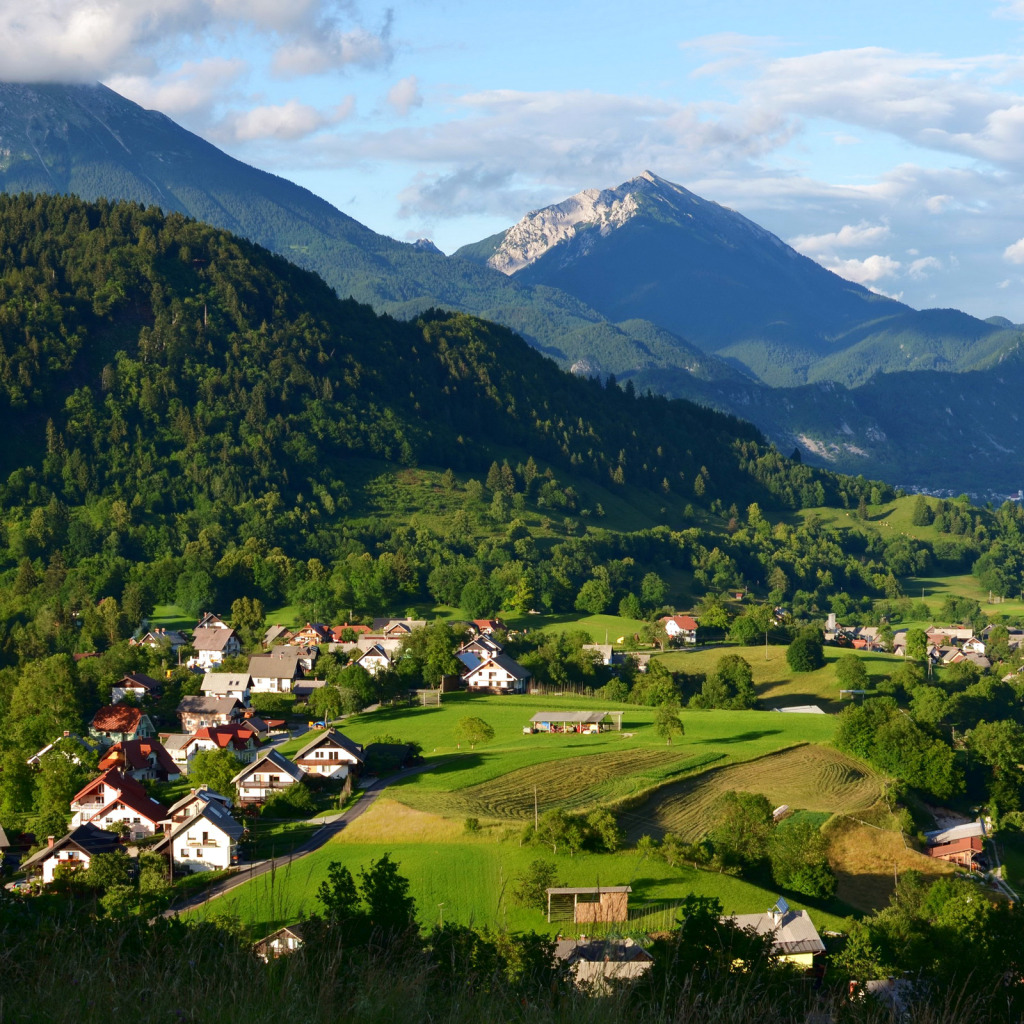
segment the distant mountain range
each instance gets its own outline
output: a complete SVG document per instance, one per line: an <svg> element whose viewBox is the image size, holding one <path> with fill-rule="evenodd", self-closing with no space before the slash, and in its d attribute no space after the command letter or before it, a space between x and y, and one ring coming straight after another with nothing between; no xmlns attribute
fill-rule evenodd
<svg viewBox="0 0 1024 1024"><path fill-rule="evenodd" d="M428 242L409 244L381 236L290 181L239 162L157 112L147 111L102 86L0 84L0 188L122 198L181 212L244 236L319 274L338 292L405 319L433 306L463 310L511 327L537 348L582 374L613 374L666 395L691 398L753 421L787 451L798 445L806 459L841 470L934 488L1016 490L1024 476L1024 425L1014 418L1012 398L1023 381L1020 328L998 317L985 322L951 309L918 311L837 277L746 218L647 172L613 190L589 190L528 216L506 231L446 257Z"/></svg>

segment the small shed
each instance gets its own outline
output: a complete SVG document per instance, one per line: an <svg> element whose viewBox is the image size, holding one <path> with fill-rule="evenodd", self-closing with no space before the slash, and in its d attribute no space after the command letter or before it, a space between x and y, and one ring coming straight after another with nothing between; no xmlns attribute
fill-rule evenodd
<svg viewBox="0 0 1024 1024"><path fill-rule="evenodd" d="M532 715L530 729L534 732L594 734L612 729L614 720L614 727L621 732L623 711L601 711L597 712L577 711L543 711Z"/></svg>
<svg viewBox="0 0 1024 1024"><path fill-rule="evenodd" d="M549 923L555 921L571 921L575 923L614 922L625 922L628 918L628 894L632 891L630 885L620 886L574 887L559 887L547 889L547 919Z"/></svg>

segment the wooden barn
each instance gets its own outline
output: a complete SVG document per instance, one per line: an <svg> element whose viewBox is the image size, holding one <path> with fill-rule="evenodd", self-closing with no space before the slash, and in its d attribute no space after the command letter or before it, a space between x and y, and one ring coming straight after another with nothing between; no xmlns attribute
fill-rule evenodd
<svg viewBox="0 0 1024 1024"><path fill-rule="evenodd" d="M548 903L547 922L570 921L574 923L625 922L628 918L628 894L632 891L630 886L564 887L546 889Z"/></svg>

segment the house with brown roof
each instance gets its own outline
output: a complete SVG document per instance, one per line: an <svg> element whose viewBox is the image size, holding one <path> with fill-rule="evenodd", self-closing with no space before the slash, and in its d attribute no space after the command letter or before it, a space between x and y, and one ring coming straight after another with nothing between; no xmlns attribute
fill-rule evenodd
<svg viewBox="0 0 1024 1024"><path fill-rule="evenodd" d="M464 674L463 678L469 690L479 692L485 691L495 693L523 693L532 674L504 653L490 656Z"/></svg>
<svg viewBox="0 0 1024 1024"><path fill-rule="evenodd" d="M231 629L224 620L214 613L204 612L201 616L195 628L200 629L212 628Z"/></svg>
<svg viewBox="0 0 1024 1024"><path fill-rule="evenodd" d="M202 784L190 790L189 794L179 800L168 809L167 818L162 824L166 825L168 821L175 824L180 823L196 815L207 803L218 802L228 810L233 806L233 800Z"/></svg>
<svg viewBox="0 0 1024 1024"><path fill-rule="evenodd" d="M371 627L361 624L352 624L344 623L330 628L330 638L332 642L337 643L344 642L346 635L355 638L362 634L367 634L372 632Z"/></svg>
<svg viewBox="0 0 1024 1024"><path fill-rule="evenodd" d="M117 742L106 751L98 763L98 769L103 772L110 768L117 768L124 774L138 781L153 780L173 782L180 778L180 770L162 743L157 739L137 739Z"/></svg>
<svg viewBox="0 0 1024 1024"><path fill-rule="evenodd" d="M289 647L276 647L269 654L252 656L249 661L248 670L252 681L251 692L263 692L286 693L291 691L294 681L302 676L302 669L299 663L300 655L298 649Z"/></svg>
<svg viewBox="0 0 1024 1024"><path fill-rule="evenodd" d="M334 779L345 779L350 773L357 774L364 763L363 747L336 730L330 729L317 735L294 755L294 763L308 774Z"/></svg>
<svg viewBox="0 0 1024 1024"><path fill-rule="evenodd" d="M152 834L159 830L159 823L166 817L167 809L148 795L141 783L123 773L117 768L110 768L87 784L71 799L72 826L90 823L107 828L118 823L126 825L133 838Z"/></svg>
<svg viewBox="0 0 1024 1024"><path fill-rule="evenodd" d="M190 734L203 727L228 724L241 718L244 709L242 703L237 698L227 697L186 696L182 699L177 708L177 713L182 725L182 731Z"/></svg>
<svg viewBox="0 0 1024 1024"><path fill-rule="evenodd" d="M98 710L90 723L89 734L96 739L108 744L122 741L153 737L156 733L152 720L139 707L123 704L107 705Z"/></svg>
<svg viewBox="0 0 1024 1024"><path fill-rule="evenodd" d="M293 952L305 944L305 927L299 923L283 927L259 940L253 947L253 952L265 962Z"/></svg>
<svg viewBox="0 0 1024 1024"><path fill-rule="evenodd" d="M207 672L204 676L201 691L203 696L222 698L229 697L237 699L246 707L250 705L251 677L248 672Z"/></svg>
<svg viewBox="0 0 1024 1024"><path fill-rule="evenodd" d="M496 631L505 631L507 627L501 619L478 619L472 621L474 626L479 634L489 636Z"/></svg>
<svg viewBox="0 0 1024 1024"><path fill-rule="evenodd" d="M227 869L239 862L239 845L245 829L221 802L212 800L203 803L192 816L178 822L167 819L164 824L164 838L153 847L154 852L167 855L171 860L174 870L192 872Z"/></svg>
<svg viewBox="0 0 1024 1024"><path fill-rule="evenodd" d="M137 703L145 699L155 699L162 693L163 687L159 681L143 673L128 673L111 688L111 703L117 704L124 700L126 696L131 695Z"/></svg>
<svg viewBox="0 0 1024 1024"><path fill-rule="evenodd" d="M303 771L274 748L268 750L255 761L242 769L232 780L238 793L240 804L261 803L276 793L302 781Z"/></svg>
<svg viewBox="0 0 1024 1024"><path fill-rule="evenodd" d="M271 647L274 643L282 642L286 642L291 638L292 634L288 628L281 624L275 624L268 628L263 637L262 642L263 647L267 648Z"/></svg>
<svg viewBox="0 0 1024 1024"><path fill-rule="evenodd" d="M241 642L233 629L220 626L209 626L195 629L192 642L195 653L188 661L188 668L201 668L208 673L223 662L225 658L241 653Z"/></svg>
<svg viewBox="0 0 1024 1024"><path fill-rule="evenodd" d="M59 839L49 835L47 846L22 862L20 868L30 875L41 874L43 884L53 883L55 871L59 868L78 870L87 870L93 857L98 854L115 852L119 844L119 836L90 823L76 827Z"/></svg>

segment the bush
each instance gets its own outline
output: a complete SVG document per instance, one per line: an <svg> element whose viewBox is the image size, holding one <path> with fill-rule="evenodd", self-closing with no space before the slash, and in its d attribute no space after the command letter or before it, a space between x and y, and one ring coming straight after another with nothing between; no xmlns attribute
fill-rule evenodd
<svg viewBox="0 0 1024 1024"><path fill-rule="evenodd" d="M262 811L262 816L270 818L301 818L311 816L317 809L311 793L304 783L296 782L285 789L277 792L264 803Z"/></svg>

